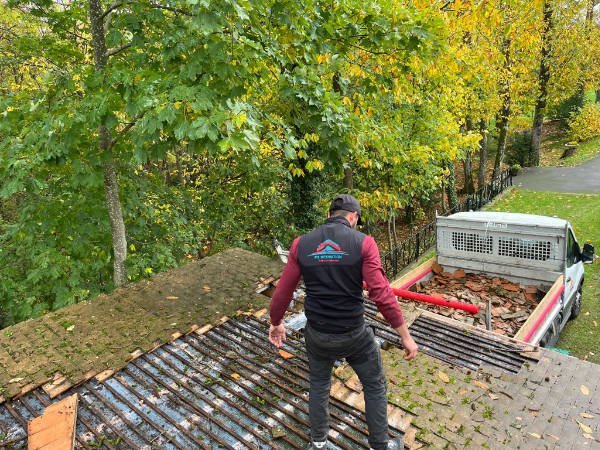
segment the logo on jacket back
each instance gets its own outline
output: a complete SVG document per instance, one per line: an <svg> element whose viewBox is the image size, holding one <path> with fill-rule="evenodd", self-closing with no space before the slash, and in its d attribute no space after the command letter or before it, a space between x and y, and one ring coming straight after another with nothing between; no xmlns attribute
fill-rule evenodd
<svg viewBox="0 0 600 450"><path fill-rule="evenodd" d="M337 262L341 260L344 256L349 254L343 251L341 247L336 243L329 239L328 239L323 242L319 244L315 252L311 253L306 256L312 257L319 262Z"/></svg>

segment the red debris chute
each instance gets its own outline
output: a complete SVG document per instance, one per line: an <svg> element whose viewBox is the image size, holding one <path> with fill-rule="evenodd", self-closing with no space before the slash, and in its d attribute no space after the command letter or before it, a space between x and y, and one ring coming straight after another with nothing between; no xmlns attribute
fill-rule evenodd
<svg viewBox="0 0 600 450"><path fill-rule="evenodd" d="M470 313L475 314L479 312L479 306L473 304L455 301L452 301L442 298L415 292L404 289L392 288L392 290L396 296L411 300L412 300L458 309L466 311Z"/></svg>
<svg viewBox="0 0 600 450"><path fill-rule="evenodd" d="M448 300L443 298L415 292L406 289L394 288L392 286L392 290L395 295L403 298L432 304L466 311L472 314L477 314L479 311L479 305L476 305L468 303ZM431 270L430 270L418 276L413 282L421 278ZM366 283L363 283L363 288L368 289Z"/></svg>

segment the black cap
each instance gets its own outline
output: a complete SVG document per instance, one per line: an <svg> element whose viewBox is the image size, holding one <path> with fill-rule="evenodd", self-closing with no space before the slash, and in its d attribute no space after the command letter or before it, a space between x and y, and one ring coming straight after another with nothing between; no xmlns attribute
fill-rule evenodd
<svg viewBox="0 0 600 450"><path fill-rule="evenodd" d="M330 212L337 210L343 210L351 212L357 212L359 217L358 222L360 225L361 221L361 209L360 205L358 201L354 196L347 194L340 194L335 197L329 209Z"/></svg>

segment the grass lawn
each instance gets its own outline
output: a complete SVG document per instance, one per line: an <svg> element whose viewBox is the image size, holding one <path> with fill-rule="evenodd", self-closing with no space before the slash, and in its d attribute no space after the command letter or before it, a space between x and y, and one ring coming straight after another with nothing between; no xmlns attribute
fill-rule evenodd
<svg viewBox="0 0 600 450"><path fill-rule="evenodd" d="M565 149L565 144L569 142L571 138L566 134L550 136L544 144L541 156L541 166L576 166L592 159L600 154L600 136L587 141L580 143L573 156L565 159L560 159Z"/></svg>
<svg viewBox="0 0 600 450"><path fill-rule="evenodd" d="M592 241L598 253L600 249L600 195L590 194L568 194L521 190L514 189L501 199L488 206L487 210L525 213L555 216L568 220L573 227L580 246L587 241ZM594 264L585 265L585 281L583 289L583 302L580 316L576 319L569 322L563 331L557 347L568 350L574 356L600 364L600 261L596 260Z"/></svg>

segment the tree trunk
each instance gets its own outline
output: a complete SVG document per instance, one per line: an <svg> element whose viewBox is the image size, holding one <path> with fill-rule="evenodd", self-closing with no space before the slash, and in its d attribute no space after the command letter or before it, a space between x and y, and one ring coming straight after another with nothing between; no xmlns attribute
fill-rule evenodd
<svg viewBox="0 0 600 450"><path fill-rule="evenodd" d="M181 159L182 149L178 146L177 146L175 155L176 159L176 164L177 168L178 178L179 185L183 186L185 183L182 165Z"/></svg>
<svg viewBox="0 0 600 450"><path fill-rule="evenodd" d="M501 82L500 96L502 100L502 106L498 115L499 119L498 126L499 131L498 144L493 173L493 178L499 176L504 159L508 134L509 123L509 119L511 111L510 74L511 65L510 56L510 50L511 40L505 37L502 44L502 52L504 56L504 75L505 79Z"/></svg>
<svg viewBox="0 0 600 450"><path fill-rule="evenodd" d="M478 177L478 189L482 189L484 187L486 174L487 158L488 138L487 123L483 120L481 120L480 125L480 133L482 137L479 146L479 159L480 163Z"/></svg>
<svg viewBox="0 0 600 450"><path fill-rule="evenodd" d="M104 156L105 162L103 166L106 203L110 221L113 249L113 281L116 288L127 283L126 261L127 253L127 246L124 222L120 200L116 163L111 151L111 138L109 129L102 123L98 129L98 144L100 152ZM95 68L96 72L102 73L106 67L108 59L100 0L89 0L89 12Z"/></svg>
<svg viewBox="0 0 600 450"><path fill-rule="evenodd" d="M454 213L457 212L458 204L458 199L456 190L455 177L455 173L454 164L451 162L448 166L449 171L447 188L448 204L449 202L450 213Z"/></svg>
<svg viewBox="0 0 600 450"><path fill-rule="evenodd" d="M105 162L104 169L104 179L106 200L110 221L113 246L114 259L113 272L113 281L116 287L122 286L127 283L127 274L125 261L127 256L127 246L124 222L122 212L120 200L116 166L114 161Z"/></svg>
<svg viewBox="0 0 600 450"><path fill-rule="evenodd" d="M474 193L474 182L472 170L472 157L470 153L468 153L463 161L463 169L465 178L463 191L466 195Z"/></svg>
<svg viewBox="0 0 600 450"><path fill-rule="evenodd" d="M345 167L344 170L344 175L343 184L344 188L351 190L353 189L353 173L351 168L349 167Z"/></svg>
<svg viewBox="0 0 600 450"><path fill-rule="evenodd" d="M540 160L540 149L542 134L544 115L547 102L547 87L550 76L550 59L553 24L552 16L554 11L551 4L551 0L544 1L543 16L542 45L538 82L539 90L535 110L532 131L532 137L529 158L529 165L534 167L539 166Z"/></svg>
<svg viewBox="0 0 600 450"><path fill-rule="evenodd" d="M464 179L464 183L463 192L468 195L474 193L474 180L472 168L472 155L471 151L466 151L465 157L463 161ZM467 132L472 131L473 127L471 118L467 118L465 127Z"/></svg>

